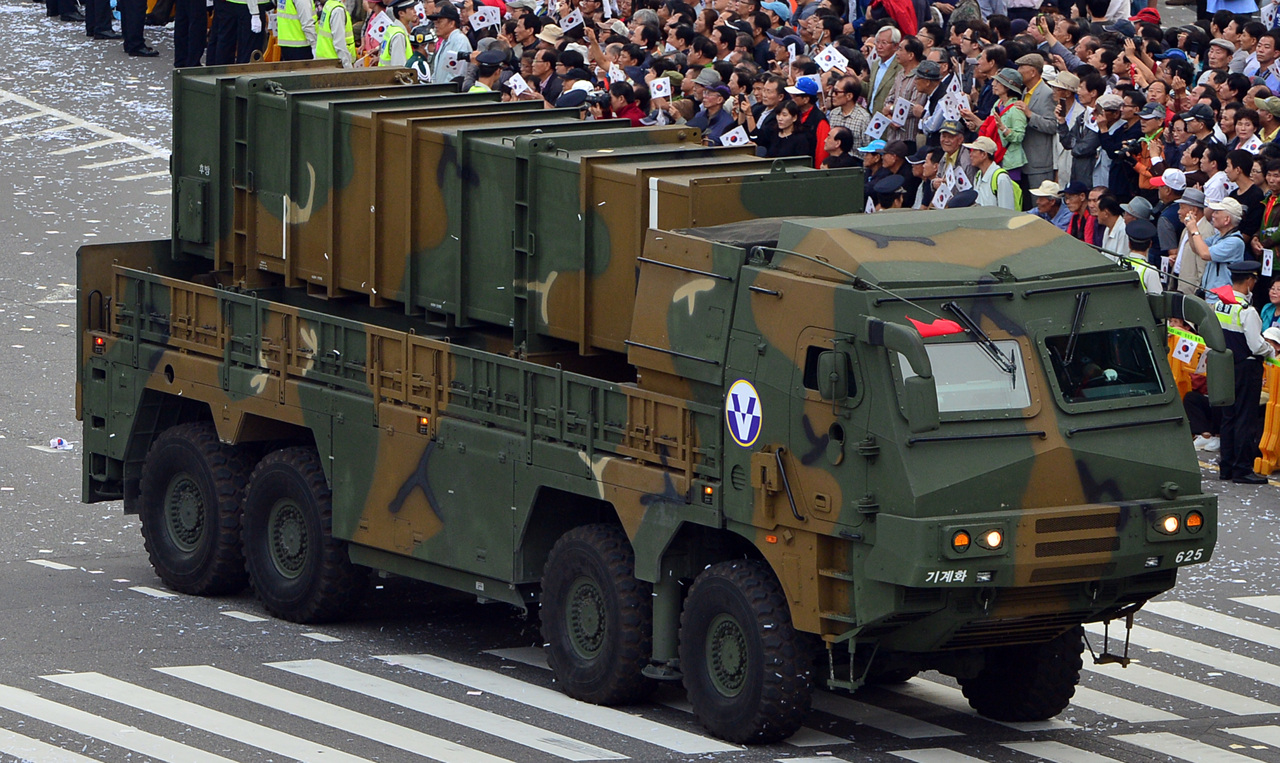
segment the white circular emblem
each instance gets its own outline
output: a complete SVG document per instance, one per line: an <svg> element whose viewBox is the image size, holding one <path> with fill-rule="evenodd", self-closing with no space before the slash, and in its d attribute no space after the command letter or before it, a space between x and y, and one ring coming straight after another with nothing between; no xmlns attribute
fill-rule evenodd
<svg viewBox="0 0 1280 763"><path fill-rule="evenodd" d="M751 447L761 432L763 419L760 398L754 386L746 380L738 380L731 385L725 401L726 421L730 433L736 443L743 447Z"/></svg>

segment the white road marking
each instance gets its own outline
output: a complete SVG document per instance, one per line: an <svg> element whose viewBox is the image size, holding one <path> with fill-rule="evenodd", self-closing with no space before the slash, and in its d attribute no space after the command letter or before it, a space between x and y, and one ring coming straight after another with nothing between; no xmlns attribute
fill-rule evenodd
<svg viewBox="0 0 1280 763"><path fill-rule="evenodd" d="M304 637L323 643L338 643L342 642L342 639L318 632L309 632L301 634Z"/></svg>
<svg viewBox="0 0 1280 763"><path fill-rule="evenodd" d="M559 692L530 684L490 671L459 664L426 654L403 654L377 656L392 665L400 665L415 671L465 685L580 722L688 755L738 751L742 748L607 707L593 705L573 699Z"/></svg>
<svg viewBox="0 0 1280 763"><path fill-rule="evenodd" d="M153 160L157 160L163 158L155 155L147 154L124 157L79 166L78 169L97 169L140 161Z"/></svg>
<svg viewBox="0 0 1280 763"><path fill-rule="evenodd" d="M43 676L46 680L140 710L226 738L297 760L311 760L322 759L328 763L370 763L363 759L309 740L301 738L172 696L141 687L97 673L84 673L49 675Z"/></svg>
<svg viewBox="0 0 1280 763"><path fill-rule="evenodd" d="M52 151L49 155L65 155L78 152L91 150L100 147L123 142L124 138L122 135L118 137L111 137L91 142Z"/></svg>
<svg viewBox="0 0 1280 763"><path fill-rule="evenodd" d="M128 589L154 598L167 599L176 598L177 594L145 586L135 586Z"/></svg>
<svg viewBox="0 0 1280 763"><path fill-rule="evenodd" d="M25 121L47 115L42 111L37 111L14 117L0 119L0 125L15 123Z"/></svg>
<svg viewBox="0 0 1280 763"><path fill-rule="evenodd" d="M130 750L141 755L171 763L233 763L228 759L86 712L51 701L31 692L6 686L0 686L0 706L10 711Z"/></svg>
<svg viewBox="0 0 1280 763"><path fill-rule="evenodd" d="M272 667L466 727L572 761L613 760L626 758L626 756L510 718L373 675L321 660L302 660L267 664Z"/></svg>
<svg viewBox="0 0 1280 763"><path fill-rule="evenodd" d="M1280 727L1272 725L1226 728L1221 731L1241 736L1270 746L1280 746Z"/></svg>
<svg viewBox="0 0 1280 763"><path fill-rule="evenodd" d="M1204 664L1219 670L1233 673L1276 686L1280 686L1280 666L1212 647L1190 640L1157 631L1144 627L1134 626L1131 635L1132 641L1146 648L1160 650L1184 659ZM1085 628L1096 633L1101 633L1101 625L1091 624Z"/></svg>
<svg viewBox="0 0 1280 763"><path fill-rule="evenodd" d="M957 736L963 736L962 732L955 731L926 721L829 692L816 692L812 703L814 709L905 738L912 739Z"/></svg>
<svg viewBox="0 0 1280 763"><path fill-rule="evenodd" d="M1242 603L1274 613L1280 614L1280 596L1270 595L1262 595L1260 596L1253 596L1232 598L1232 601Z"/></svg>
<svg viewBox="0 0 1280 763"><path fill-rule="evenodd" d="M1184 720L1182 716L1120 697L1105 693L1083 686L1077 686L1070 704L1097 713L1120 719L1130 723L1158 722Z"/></svg>
<svg viewBox="0 0 1280 763"><path fill-rule="evenodd" d="M488 650L484 653L505 659L549 671L550 667L547 661L544 649L539 647L520 647L515 648ZM849 743L848 739L807 727L803 727L785 741L786 743L800 747L816 747ZM656 699L656 703L687 713L693 713L692 707L686 700Z"/></svg>
<svg viewBox="0 0 1280 763"><path fill-rule="evenodd" d="M1116 665L1099 666L1091 664L1086 659L1084 670L1115 679L1143 689L1147 689L1236 715L1247 715L1280 713L1280 707L1252 698L1230 692L1195 681L1160 671L1132 662L1127 668Z"/></svg>
<svg viewBox="0 0 1280 763"><path fill-rule="evenodd" d="M119 182L162 177L170 177L170 172L165 170L125 176L113 178L112 180Z"/></svg>
<svg viewBox="0 0 1280 763"><path fill-rule="evenodd" d="M167 189L162 190L148 191L146 195L154 195L158 196L165 195L170 195L171 190Z"/></svg>
<svg viewBox="0 0 1280 763"><path fill-rule="evenodd" d="M59 748L46 742L21 735L4 729L0 729L0 751L23 761L38 761L42 763L98 763L92 759L70 751Z"/></svg>
<svg viewBox="0 0 1280 763"><path fill-rule="evenodd" d="M90 131L107 138L121 138L120 142L125 143L154 156L167 158L170 152L140 140L132 138L74 116L68 113L38 103L10 91L0 90L0 96L7 100L19 103L32 109L49 115L69 123L67 127L82 127ZM59 129L68 129L63 127L50 128L50 130Z"/></svg>
<svg viewBox="0 0 1280 763"><path fill-rule="evenodd" d="M944 748L923 749L891 752L891 754L917 763L987 763L980 759Z"/></svg>
<svg viewBox="0 0 1280 763"><path fill-rule="evenodd" d="M1006 743L1001 746L1054 763L1118 763L1115 759L1106 756L1072 747L1063 743L1054 741L1043 741L1039 742L1020 742Z"/></svg>
<svg viewBox="0 0 1280 763"><path fill-rule="evenodd" d="M881 687L902 695L940 706L968 715L981 717L968 703L960 689L937 683L926 679L914 678L902 684ZM1030 722L1003 722L985 719L1017 730L1030 732L1069 729L1078 728L1075 724L1055 719Z"/></svg>
<svg viewBox="0 0 1280 763"><path fill-rule="evenodd" d="M263 622L267 620L266 618L248 613L237 611L224 611L221 614L232 618L252 623Z"/></svg>
<svg viewBox="0 0 1280 763"><path fill-rule="evenodd" d="M447 763L506 763L505 759L397 724L210 666L197 665L181 667L157 668L159 672L244 700L266 706L312 722L327 726L411 753Z"/></svg>
<svg viewBox="0 0 1280 763"><path fill-rule="evenodd" d="M26 560L32 564L56 570L72 570L77 568L73 566L49 560L39 559Z"/></svg>
<svg viewBox="0 0 1280 763"><path fill-rule="evenodd" d="M1255 759L1168 732L1152 732L1138 734L1118 735L1111 738L1174 758L1195 763L1257 763Z"/></svg>
<svg viewBox="0 0 1280 763"><path fill-rule="evenodd" d="M1155 614L1182 622L1198 628L1202 628L1251 641L1274 648L1280 648L1280 631L1268 626L1176 601L1168 602L1148 602L1143 608Z"/></svg>

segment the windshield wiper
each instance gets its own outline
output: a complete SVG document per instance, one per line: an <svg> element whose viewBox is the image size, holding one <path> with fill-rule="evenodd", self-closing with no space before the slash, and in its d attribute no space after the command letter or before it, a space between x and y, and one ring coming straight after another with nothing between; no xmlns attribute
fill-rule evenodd
<svg viewBox="0 0 1280 763"><path fill-rule="evenodd" d="M1063 362L1064 366L1068 365L1072 362L1077 341L1082 323L1085 307L1089 298L1089 292L1079 292L1076 296L1076 308Z"/></svg>
<svg viewBox="0 0 1280 763"><path fill-rule="evenodd" d="M947 302L941 307L951 312L958 318L966 331L974 337L981 348L996 365L1000 369L1011 376L1016 386L1016 357L1013 352L1007 358L995 343L963 309L956 302Z"/></svg>

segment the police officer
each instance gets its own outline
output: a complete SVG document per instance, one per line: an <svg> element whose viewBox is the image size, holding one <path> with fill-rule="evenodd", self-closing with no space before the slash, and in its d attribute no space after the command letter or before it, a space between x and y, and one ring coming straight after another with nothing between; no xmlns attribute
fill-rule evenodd
<svg viewBox="0 0 1280 763"><path fill-rule="evenodd" d="M478 68L476 81L467 92L493 92L496 88L502 73L502 65L507 61L507 52L502 50L492 48L475 55L475 62Z"/></svg>
<svg viewBox="0 0 1280 763"><path fill-rule="evenodd" d="M412 52L408 28L409 23L416 23L417 15L415 7L417 0L398 0L390 5L395 21L386 29L379 60L379 67L405 67Z"/></svg>
<svg viewBox="0 0 1280 763"><path fill-rule="evenodd" d="M299 60L308 60L313 58L313 49L317 41L317 37L314 0L278 0L276 13L277 27L277 40L282 61Z"/></svg>
<svg viewBox="0 0 1280 763"><path fill-rule="evenodd" d="M349 15L342 0L325 0L316 27L315 57L319 59L339 59L344 68L353 68L356 52L354 33Z"/></svg>
<svg viewBox="0 0 1280 763"><path fill-rule="evenodd" d="M1267 478L1255 473L1253 469L1261 433L1260 402L1263 374L1263 359L1275 356L1275 351L1262 336L1260 315L1248 302L1261 268L1261 263L1249 259L1228 265L1236 300L1234 305L1220 299L1214 306L1217 317L1224 331L1227 348L1232 351L1235 361L1235 402L1223 410L1219 459L1219 479L1245 484L1267 484Z"/></svg>
<svg viewBox="0 0 1280 763"><path fill-rule="evenodd" d="M117 6L121 15L120 17L124 51L130 56L145 57L158 57L158 52L146 43L144 31L147 0L118 0Z"/></svg>
<svg viewBox="0 0 1280 763"><path fill-rule="evenodd" d="M420 25L410 31L410 41L413 53L406 63L406 67L417 71L420 84L427 84L431 82L431 71L429 58L430 48L437 39L432 28L426 25Z"/></svg>
<svg viewBox="0 0 1280 763"><path fill-rule="evenodd" d="M263 48L263 29L258 0L215 0L212 27L210 31L206 61L209 66L249 62L254 52Z"/></svg>
<svg viewBox="0 0 1280 763"><path fill-rule="evenodd" d="M1151 245L1157 234L1156 226L1147 220L1138 218L1126 226L1126 233L1128 237L1129 253L1128 263L1137 272L1147 294L1160 295L1163 290L1158 270L1149 264L1148 255Z"/></svg>
<svg viewBox="0 0 1280 763"><path fill-rule="evenodd" d="M879 179L872 185L872 189L875 208L877 212L887 209L901 209L904 205L905 194L904 187L904 178L897 173L887 175Z"/></svg>

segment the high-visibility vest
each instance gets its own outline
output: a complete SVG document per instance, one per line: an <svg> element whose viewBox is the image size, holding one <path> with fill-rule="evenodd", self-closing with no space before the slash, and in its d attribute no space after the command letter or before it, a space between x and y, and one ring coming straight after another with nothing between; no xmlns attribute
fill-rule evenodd
<svg viewBox="0 0 1280 763"><path fill-rule="evenodd" d="M310 47L306 39L294 0L277 0L277 43L283 47Z"/></svg>
<svg viewBox="0 0 1280 763"><path fill-rule="evenodd" d="M392 66L391 59L391 42L393 38L398 35L404 38L406 56L410 55L410 42L407 32L397 23L393 23L388 29L384 38L381 54L380 55L379 66Z"/></svg>
<svg viewBox="0 0 1280 763"><path fill-rule="evenodd" d="M332 30L330 26L333 12L336 8L341 8L346 12L342 0L327 0L323 7L317 31L317 39L315 57L322 59L338 59L338 53L333 41ZM353 28L349 16L345 28L345 45L354 61L356 52Z"/></svg>

